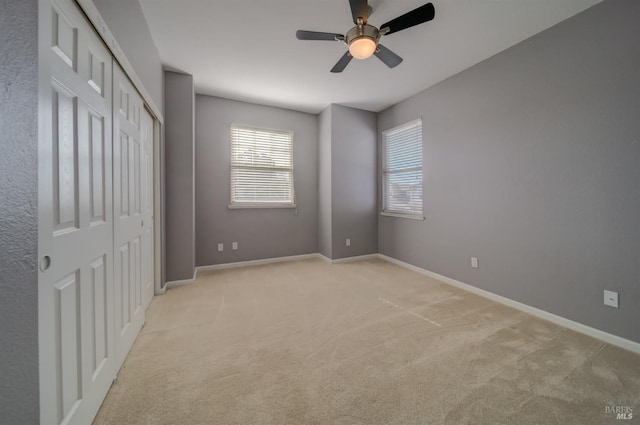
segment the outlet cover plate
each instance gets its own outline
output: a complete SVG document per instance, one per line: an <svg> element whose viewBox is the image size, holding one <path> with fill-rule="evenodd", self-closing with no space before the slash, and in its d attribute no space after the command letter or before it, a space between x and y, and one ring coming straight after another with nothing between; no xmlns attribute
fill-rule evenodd
<svg viewBox="0 0 640 425"><path fill-rule="evenodd" d="M611 307L618 308L619 304L618 293L613 291L608 290L604 290L604 304Z"/></svg>

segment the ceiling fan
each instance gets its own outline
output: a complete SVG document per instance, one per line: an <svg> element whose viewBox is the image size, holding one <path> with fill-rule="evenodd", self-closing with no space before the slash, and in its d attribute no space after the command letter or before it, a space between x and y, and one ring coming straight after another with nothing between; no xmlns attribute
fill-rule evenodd
<svg viewBox="0 0 640 425"><path fill-rule="evenodd" d="M358 59L366 59L373 55L377 57L389 67L393 68L401 63L403 59L381 44L379 42L382 36L388 35L432 20L435 15L435 9L432 3L428 3L396 18L380 26L380 29L368 24L368 18L372 12L367 0L349 0L353 19L356 26L350 29L345 35L332 33L298 30L295 37L300 40L313 40L340 41L345 43L349 49L330 71L334 73L342 72L354 57Z"/></svg>

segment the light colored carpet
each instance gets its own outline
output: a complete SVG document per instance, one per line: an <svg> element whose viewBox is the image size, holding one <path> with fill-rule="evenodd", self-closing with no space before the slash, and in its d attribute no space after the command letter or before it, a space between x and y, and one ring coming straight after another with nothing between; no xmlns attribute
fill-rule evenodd
<svg viewBox="0 0 640 425"><path fill-rule="evenodd" d="M640 423L640 356L568 330L380 260L334 265L316 259L217 271L199 275L196 284L170 289L165 296L155 297L148 310L146 323L93 424L281 424L563 424ZM606 406L633 408L631 420L616 420Z"/></svg>

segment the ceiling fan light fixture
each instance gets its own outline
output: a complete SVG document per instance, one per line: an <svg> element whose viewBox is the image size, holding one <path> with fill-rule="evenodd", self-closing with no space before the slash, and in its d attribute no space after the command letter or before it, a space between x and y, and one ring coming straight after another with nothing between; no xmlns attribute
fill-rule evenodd
<svg viewBox="0 0 640 425"><path fill-rule="evenodd" d="M380 29L367 23L373 9L368 4L368 0L349 0L353 20L356 25L343 35L339 34L322 32L298 30L295 36L300 40L322 40L343 42L348 48L348 52L345 53L331 70L332 73L339 73L343 71L353 58L364 60L375 54L382 62L390 68L394 68L402 62L402 58L381 44L378 44L381 37L427 22L433 19L435 15L435 9L432 3L428 3L404 14L382 25Z"/></svg>
<svg viewBox="0 0 640 425"><path fill-rule="evenodd" d="M376 40L371 37L367 36L361 36L350 41L349 46L349 51L352 56L357 59L363 60L368 58L372 56L375 52L377 48Z"/></svg>

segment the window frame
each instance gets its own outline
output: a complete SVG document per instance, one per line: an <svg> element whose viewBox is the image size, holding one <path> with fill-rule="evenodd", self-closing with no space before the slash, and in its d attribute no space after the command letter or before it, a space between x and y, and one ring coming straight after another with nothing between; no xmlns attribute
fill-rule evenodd
<svg viewBox="0 0 640 425"><path fill-rule="evenodd" d="M295 188L294 146L294 131L238 124L234 123L230 125L229 142L229 199L228 209L280 209L297 208ZM254 202L234 201L233 196L233 175L234 169L243 168L242 166L234 165L233 159L234 139L233 133L234 128L243 130L285 134L290 137L290 148L289 153L291 166L286 168L290 175L290 186L291 202ZM282 169L282 167L263 167L267 169Z"/></svg>
<svg viewBox="0 0 640 425"><path fill-rule="evenodd" d="M381 188L382 194L380 215L385 216L418 220L424 220L424 148L423 123L421 117L386 130L382 132L381 184ZM419 212L407 212L388 209L387 202L388 180L387 176L389 175L387 160L388 158L387 145L388 141L387 134L398 132L404 129L409 130L418 125L420 128L420 167L409 167L401 170L404 171L415 171L419 170L421 180L420 184L421 188L421 206Z"/></svg>

